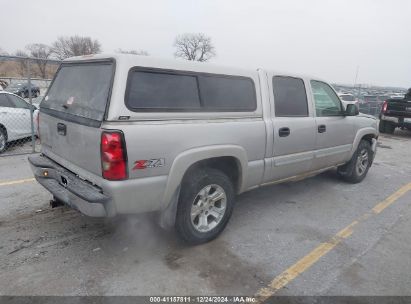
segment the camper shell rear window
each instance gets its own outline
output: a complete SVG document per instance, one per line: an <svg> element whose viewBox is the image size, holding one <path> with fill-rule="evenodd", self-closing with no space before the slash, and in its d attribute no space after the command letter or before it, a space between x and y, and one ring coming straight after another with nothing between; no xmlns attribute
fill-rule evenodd
<svg viewBox="0 0 411 304"><path fill-rule="evenodd" d="M104 119L107 105L109 101L114 73L114 61L98 61L62 63L58 70L52 83L47 93L40 106L45 112L50 112L62 118L70 118L75 120L76 116L80 121L90 120L100 122Z"/></svg>

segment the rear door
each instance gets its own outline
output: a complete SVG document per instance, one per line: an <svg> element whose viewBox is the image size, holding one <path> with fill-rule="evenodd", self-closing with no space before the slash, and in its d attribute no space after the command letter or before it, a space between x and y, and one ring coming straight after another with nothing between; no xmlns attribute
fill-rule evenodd
<svg viewBox="0 0 411 304"><path fill-rule="evenodd" d="M272 75L269 77L271 84L271 95L274 101L274 111L273 124L274 130L273 163L271 176L273 180L278 180L302 174L310 171L312 163L315 146L316 130L315 120L312 114L311 108L308 102L306 91L306 84L303 79L293 77Z"/></svg>
<svg viewBox="0 0 411 304"><path fill-rule="evenodd" d="M355 117L349 116L345 116L343 108L340 99L331 87L327 83L320 81L310 80L311 89L314 102L316 117L316 138L315 159L313 165L313 169L321 169L339 164L345 162L351 150L355 135L354 128L354 121Z"/></svg>
<svg viewBox="0 0 411 304"><path fill-rule="evenodd" d="M62 64L59 69L40 107L40 134L42 146L42 152L62 165L73 171L80 168L101 176L100 143L101 132L100 127L105 115L107 105L109 101L114 72L114 62L97 60L88 62L81 61Z"/></svg>

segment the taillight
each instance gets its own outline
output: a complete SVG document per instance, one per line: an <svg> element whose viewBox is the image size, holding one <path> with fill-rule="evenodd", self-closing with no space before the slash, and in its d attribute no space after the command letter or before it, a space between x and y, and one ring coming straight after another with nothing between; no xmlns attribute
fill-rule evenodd
<svg viewBox="0 0 411 304"><path fill-rule="evenodd" d="M127 179L128 175L127 170L127 157L125 143L123 133L119 131L114 131L112 132L103 132L101 136L101 152L102 174L103 178L110 180L120 180Z"/></svg>
<svg viewBox="0 0 411 304"><path fill-rule="evenodd" d="M388 105L387 101L384 101L382 108L382 113L385 113L387 111L387 107Z"/></svg>

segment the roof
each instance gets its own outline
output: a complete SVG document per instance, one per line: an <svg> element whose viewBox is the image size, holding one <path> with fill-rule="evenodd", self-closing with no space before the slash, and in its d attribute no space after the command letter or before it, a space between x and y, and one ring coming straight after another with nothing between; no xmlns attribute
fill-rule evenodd
<svg viewBox="0 0 411 304"><path fill-rule="evenodd" d="M215 73L239 75L254 73L255 74L259 69L273 74L303 78L308 78L323 81L321 78L297 73L283 71L279 71L263 68L242 68L211 63L207 62L189 61L181 59L163 58L158 57L129 54L113 53L106 53L104 54L96 54L73 57L65 59L63 62L83 61L91 60L108 59L114 59L117 63L121 63L128 66L158 67L160 66L165 68L191 71L211 72Z"/></svg>

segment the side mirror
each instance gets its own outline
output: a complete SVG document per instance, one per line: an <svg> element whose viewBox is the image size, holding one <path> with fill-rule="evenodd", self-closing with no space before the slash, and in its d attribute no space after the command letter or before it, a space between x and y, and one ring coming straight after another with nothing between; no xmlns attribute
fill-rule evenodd
<svg viewBox="0 0 411 304"><path fill-rule="evenodd" d="M348 116L355 116L359 114L359 110L357 106L354 104L348 104L346 108L345 115Z"/></svg>

